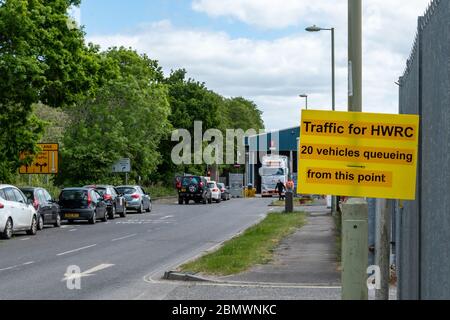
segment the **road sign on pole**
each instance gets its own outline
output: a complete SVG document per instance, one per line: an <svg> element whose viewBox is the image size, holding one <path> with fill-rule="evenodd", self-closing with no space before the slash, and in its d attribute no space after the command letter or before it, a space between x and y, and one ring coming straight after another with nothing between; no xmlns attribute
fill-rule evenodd
<svg viewBox="0 0 450 320"><path fill-rule="evenodd" d="M58 174L59 156L58 158L59 144L38 144L38 147L42 150L34 158L31 165L26 165L22 166L19 170L20 174ZM28 156L24 153L20 153L20 159L24 159Z"/></svg>
<svg viewBox="0 0 450 320"><path fill-rule="evenodd" d="M112 172L117 173L130 173L131 171L131 160L128 158L123 158L125 159L120 159L118 162L114 164L112 168Z"/></svg>
<svg viewBox="0 0 450 320"><path fill-rule="evenodd" d="M346 112L302 111L301 142L299 156L299 173L298 194L326 194L356 197L366 197L411 200L415 200L419 128L419 117L412 115L395 115Z"/></svg>

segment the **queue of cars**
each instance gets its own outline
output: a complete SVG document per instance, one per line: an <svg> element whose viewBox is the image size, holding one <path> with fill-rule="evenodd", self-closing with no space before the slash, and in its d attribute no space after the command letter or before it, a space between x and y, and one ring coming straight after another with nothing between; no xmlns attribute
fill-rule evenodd
<svg viewBox="0 0 450 320"><path fill-rule="evenodd" d="M45 224L60 227L63 220L72 223L76 221L85 220L94 225L100 219L105 222L109 219L115 219L117 215L123 218L127 216L127 210L135 210L140 214L152 211L152 198L142 187L133 185L127 186L92 185L74 188L66 188L61 191L58 200L53 199L47 190L33 187L19 188L9 185L0 185L0 238L9 239L17 232L24 231L29 235L36 235L37 231L43 229Z"/></svg>
<svg viewBox="0 0 450 320"><path fill-rule="evenodd" d="M229 190L223 183L218 183L209 179L210 178L199 176L188 175L176 177L176 188L178 192L178 201L179 205L188 204L192 201L196 203L211 204L213 201L217 203L230 200L231 198Z"/></svg>

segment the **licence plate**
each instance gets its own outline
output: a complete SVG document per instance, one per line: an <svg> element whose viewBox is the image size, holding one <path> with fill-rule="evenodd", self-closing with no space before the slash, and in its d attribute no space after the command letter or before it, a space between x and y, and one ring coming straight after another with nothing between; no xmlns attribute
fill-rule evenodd
<svg viewBox="0 0 450 320"><path fill-rule="evenodd" d="M79 218L80 215L78 214L65 214L65 218Z"/></svg>
<svg viewBox="0 0 450 320"><path fill-rule="evenodd" d="M183 188L182 190L181 188L181 192L186 192L186 189Z"/></svg>

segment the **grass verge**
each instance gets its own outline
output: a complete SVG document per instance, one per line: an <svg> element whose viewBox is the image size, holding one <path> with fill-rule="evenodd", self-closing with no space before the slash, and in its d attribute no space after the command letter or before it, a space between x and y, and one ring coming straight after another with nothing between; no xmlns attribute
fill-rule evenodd
<svg viewBox="0 0 450 320"><path fill-rule="evenodd" d="M172 187L158 186L154 185L156 186L151 186L145 189L151 194L152 198L168 197L177 195L177 191Z"/></svg>
<svg viewBox="0 0 450 320"><path fill-rule="evenodd" d="M312 199L294 198L294 206L311 205L318 203L318 201ZM273 207L285 207L285 200L273 200L271 204L268 206Z"/></svg>
<svg viewBox="0 0 450 320"><path fill-rule="evenodd" d="M274 250L283 238L287 237L305 224L306 220L305 214L300 212L296 212L291 214L271 213L261 222L245 231L242 235L236 237L225 243L221 248L194 261L181 266L181 271L186 272L201 273L213 275L230 275L239 273L247 270L255 265L268 263L273 257Z"/></svg>

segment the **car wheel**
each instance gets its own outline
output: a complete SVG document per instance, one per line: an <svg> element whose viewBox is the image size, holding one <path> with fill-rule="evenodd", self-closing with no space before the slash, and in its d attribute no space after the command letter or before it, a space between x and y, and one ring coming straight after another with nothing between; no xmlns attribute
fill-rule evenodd
<svg viewBox="0 0 450 320"><path fill-rule="evenodd" d="M143 203L141 203L139 209L138 208L137 213L141 214L144 213L144 208Z"/></svg>
<svg viewBox="0 0 450 320"><path fill-rule="evenodd" d="M102 220L102 222L107 222L108 220L108 215L109 217L107 210L105 210L104 216Z"/></svg>
<svg viewBox="0 0 450 320"><path fill-rule="evenodd" d="M152 204L150 201L148 209L145 211L149 213L152 211Z"/></svg>
<svg viewBox="0 0 450 320"><path fill-rule="evenodd" d="M121 218L125 218L127 215L127 211L126 207L123 207L123 210L121 214L120 215Z"/></svg>
<svg viewBox="0 0 450 320"><path fill-rule="evenodd" d="M113 220L115 219L116 213L117 212L116 207L114 204L111 209L111 214L109 216L110 219Z"/></svg>
<svg viewBox="0 0 450 320"><path fill-rule="evenodd" d="M184 201L186 205L189 205L190 200L189 199L185 199Z"/></svg>
<svg viewBox="0 0 450 320"><path fill-rule="evenodd" d="M212 198L211 196L208 200L208 204L212 204Z"/></svg>
<svg viewBox="0 0 450 320"><path fill-rule="evenodd" d="M202 200L202 204L205 204L203 205L207 204L207 199L205 196Z"/></svg>
<svg viewBox="0 0 450 320"><path fill-rule="evenodd" d="M40 214L38 222L37 229L40 231L44 229L44 220L42 216Z"/></svg>
<svg viewBox="0 0 450 320"><path fill-rule="evenodd" d="M33 217L30 229L28 230L27 231L27 235L34 235L32 236L36 235L38 226L38 222L37 221L36 216L33 216Z"/></svg>
<svg viewBox="0 0 450 320"><path fill-rule="evenodd" d="M13 224L11 219L9 218L7 222L6 223L4 231L1 234L1 238L7 240L12 238L13 234Z"/></svg>
<svg viewBox="0 0 450 320"><path fill-rule="evenodd" d="M56 218L56 222L54 223L54 227L58 228L61 227L61 218L59 214L57 214Z"/></svg>
<svg viewBox="0 0 450 320"><path fill-rule="evenodd" d="M183 198L179 198L178 200L178 204L180 205L184 205L182 204L184 203Z"/></svg>
<svg viewBox="0 0 450 320"><path fill-rule="evenodd" d="M88 220L89 224L93 224L92 225L96 223L96 211L94 211L92 218Z"/></svg>

